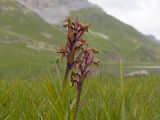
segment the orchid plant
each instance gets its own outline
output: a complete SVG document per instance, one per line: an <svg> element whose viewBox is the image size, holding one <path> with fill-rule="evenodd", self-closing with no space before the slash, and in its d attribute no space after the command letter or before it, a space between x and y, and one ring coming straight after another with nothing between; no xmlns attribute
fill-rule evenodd
<svg viewBox="0 0 160 120"><path fill-rule="evenodd" d="M88 31L88 26L84 25L83 25L79 22L78 18L74 21L76 22L72 22L71 18L69 17L70 18L66 19L63 26L66 28L66 26L68 30L67 37L67 42L65 46L60 48L57 52L62 54L62 58L66 58L67 62L66 70L65 73L64 78L63 85L62 89L64 87L66 83L68 78L69 72L72 68L74 63L75 63L75 60L76 52L78 49L79 48L86 44L86 41L82 38L85 32Z"/></svg>
<svg viewBox="0 0 160 120"><path fill-rule="evenodd" d="M77 94L75 107L74 112L74 119L76 119L76 117L78 109L81 93L82 87L85 79L95 71L95 67L97 67L98 66L100 62L97 60L95 60L94 55L96 53L98 53L98 51L88 47L88 45L86 41L83 37L86 32L88 32L88 26L82 23L76 18L74 22L72 20L70 16L68 19L66 19L63 26L68 29L67 36L67 42L65 46L58 49L58 53L60 53L62 54L62 58L65 58L67 62L66 69L63 82L62 89L63 90L68 82L68 78L70 74L70 78L72 85L76 87Z"/></svg>

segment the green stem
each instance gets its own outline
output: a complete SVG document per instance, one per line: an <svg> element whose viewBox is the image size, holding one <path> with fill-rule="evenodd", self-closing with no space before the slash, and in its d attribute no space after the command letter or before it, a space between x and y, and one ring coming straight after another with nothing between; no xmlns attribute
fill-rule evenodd
<svg viewBox="0 0 160 120"><path fill-rule="evenodd" d="M73 120L76 120L76 118L79 106L80 98L81 94L82 86L78 88L77 91L76 103L75 106L76 104L73 117Z"/></svg>
<svg viewBox="0 0 160 120"><path fill-rule="evenodd" d="M68 66L67 65L65 72L63 83L62 88L64 87L67 81L69 73L70 70Z"/></svg>
<svg viewBox="0 0 160 120"><path fill-rule="evenodd" d="M61 95L65 93L64 92L68 83L68 79L70 68L67 66L66 68L64 77L62 85L61 94L60 92Z"/></svg>

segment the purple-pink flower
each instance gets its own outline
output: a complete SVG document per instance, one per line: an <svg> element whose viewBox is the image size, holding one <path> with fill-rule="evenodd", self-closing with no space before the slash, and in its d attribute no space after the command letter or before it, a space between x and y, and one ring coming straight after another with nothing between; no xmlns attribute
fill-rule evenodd
<svg viewBox="0 0 160 120"><path fill-rule="evenodd" d="M67 66L71 68L74 63L76 54L77 50L78 52L78 48L79 48L86 45L87 46L86 40L83 39L83 37L84 33L88 31L88 26L81 23L78 19L77 17L73 23L72 20L70 17L67 19L66 19L63 26L68 29L67 38L67 42L65 46L60 48L57 52L62 54L62 58L66 58L67 60Z"/></svg>
<svg viewBox="0 0 160 120"><path fill-rule="evenodd" d="M95 60L94 55L96 53L98 53L98 51L88 47L88 45L86 41L83 37L83 34L84 36L85 32L88 32L88 26L82 23L76 18L74 23L70 17L67 19L66 19L63 26L68 29L67 36L67 40L66 45L57 50L57 52L62 54L62 58L65 58L67 61L66 71L65 72L63 84L61 94L62 92L62 95L65 90L67 82L68 76L71 75L71 80L72 84L76 86L77 90L76 106L75 109L74 114L74 118L75 120L76 116L80 99L81 92L84 80L96 70L96 69L94 68L98 66L100 62Z"/></svg>
<svg viewBox="0 0 160 120"><path fill-rule="evenodd" d="M77 88L81 86L83 83L84 79L88 77L90 75L97 69L94 68L98 66L100 62L99 61L95 61L94 58L94 53L99 53L93 49L89 48L83 49L84 48L79 49L81 50L82 54L79 55L77 61L75 63L74 68L71 75L71 80L73 85L76 85Z"/></svg>

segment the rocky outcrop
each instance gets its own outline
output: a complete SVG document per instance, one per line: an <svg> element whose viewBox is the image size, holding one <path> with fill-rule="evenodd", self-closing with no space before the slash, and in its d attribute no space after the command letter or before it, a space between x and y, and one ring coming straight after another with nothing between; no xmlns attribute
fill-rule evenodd
<svg viewBox="0 0 160 120"><path fill-rule="evenodd" d="M96 6L88 2L88 0L18 0L19 2L28 8L35 12L40 16L46 21L49 23L54 24L58 24L62 22L66 16L68 16L71 11L75 11L85 8L97 7Z"/></svg>
<svg viewBox="0 0 160 120"><path fill-rule="evenodd" d="M125 75L125 77L132 77L141 76L145 76L149 74L146 70L139 70L141 71L137 71L131 72Z"/></svg>

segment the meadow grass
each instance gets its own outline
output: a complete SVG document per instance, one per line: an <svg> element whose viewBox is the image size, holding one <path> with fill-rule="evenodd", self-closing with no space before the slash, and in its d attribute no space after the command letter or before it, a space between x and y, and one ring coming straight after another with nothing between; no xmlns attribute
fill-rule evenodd
<svg viewBox="0 0 160 120"><path fill-rule="evenodd" d="M119 77L109 76L102 76L101 79L97 76L90 78L85 82L84 87L81 98L80 104L80 108L78 112L78 120L132 120L160 120L160 77L150 76L126 79L123 80L123 92L121 86L122 82ZM46 79L41 81L35 80L11 80L13 81L0 80L0 120L49 120L70 119L72 114L72 109L76 92L75 88L69 85L69 88L66 94L62 97L59 96L58 93L60 89L60 85L61 81L57 80L56 79L52 80L46 77Z"/></svg>

